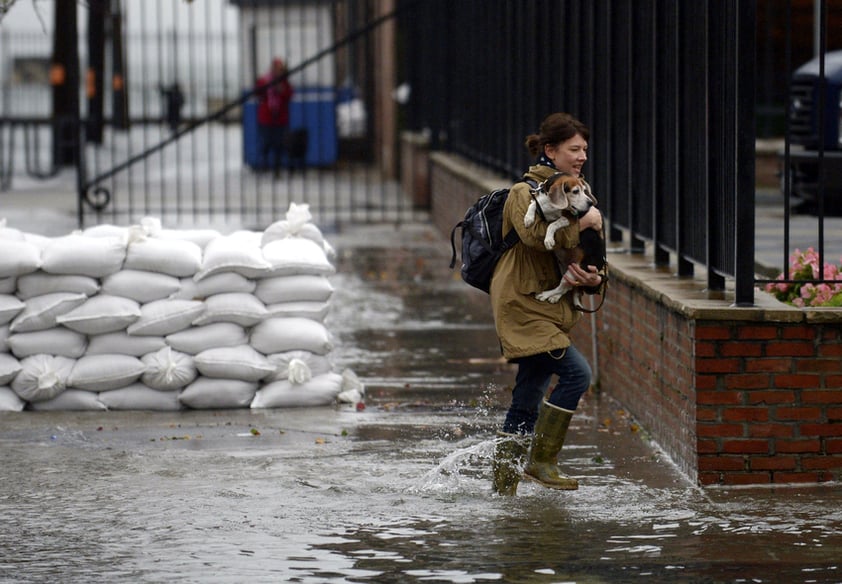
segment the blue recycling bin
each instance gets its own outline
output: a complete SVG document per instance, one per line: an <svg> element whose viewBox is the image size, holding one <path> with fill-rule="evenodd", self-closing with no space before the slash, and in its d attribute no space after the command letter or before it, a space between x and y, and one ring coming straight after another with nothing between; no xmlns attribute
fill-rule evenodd
<svg viewBox="0 0 842 584"><path fill-rule="evenodd" d="M295 146L295 141L306 140L306 146L303 163L307 166L330 166L336 162L338 154L338 142L336 126L336 93L334 88L324 87L295 87L293 98L290 104L290 119L289 134L291 146ZM243 106L243 162L254 169L264 169L268 167L267 161L263 160L260 150L257 116L257 99L246 101ZM296 161L290 161L288 157L283 166L291 166Z"/></svg>

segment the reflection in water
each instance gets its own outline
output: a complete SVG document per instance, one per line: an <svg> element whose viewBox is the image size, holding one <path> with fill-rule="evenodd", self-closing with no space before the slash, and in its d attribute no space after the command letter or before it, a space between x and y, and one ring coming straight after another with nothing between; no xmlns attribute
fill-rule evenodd
<svg viewBox="0 0 842 584"><path fill-rule="evenodd" d="M635 436L622 458L599 457L617 437L590 430L587 416L573 429L574 440L564 462L582 486L578 492L554 492L523 482L516 498L497 497L490 492L490 457L495 447L492 425L464 424L463 413L432 409L422 412L368 412L359 416L358 429L341 436L347 415L335 412L335 433L325 426L323 443L289 422L287 434L245 449L214 441L209 428L204 446L187 448L185 442L111 443L100 433L52 430L57 439L24 444L6 439L0 450L0 508L5 526L0 534L0 580L20 582L85 582L89 581L298 582L566 582L682 581L753 582L829 582L842 580L838 563L842 518L837 493L829 489L702 491L665 471L651 447ZM232 438L241 433L236 424L226 428ZM434 436L444 428L451 434Z"/></svg>

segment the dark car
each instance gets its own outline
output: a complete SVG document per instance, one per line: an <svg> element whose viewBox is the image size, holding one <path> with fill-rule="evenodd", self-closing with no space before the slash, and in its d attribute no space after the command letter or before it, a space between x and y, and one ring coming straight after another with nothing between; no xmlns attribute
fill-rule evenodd
<svg viewBox="0 0 842 584"><path fill-rule="evenodd" d="M789 175L792 195L800 199L803 210L812 211L819 209L819 193L823 194L823 210L828 213L842 214L842 91L842 51L824 53L824 78L820 73L820 59L816 57L798 68L792 78L788 117L790 145L789 160ZM786 158L783 151L781 155L784 162Z"/></svg>

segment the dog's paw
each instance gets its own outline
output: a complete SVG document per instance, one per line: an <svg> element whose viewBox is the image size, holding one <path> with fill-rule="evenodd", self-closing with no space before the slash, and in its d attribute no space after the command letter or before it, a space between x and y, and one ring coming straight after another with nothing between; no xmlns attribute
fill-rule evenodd
<svg viewBox="0 0 842 584"><path fill-rule="evenodd" d="M549 290L551 291L547 291L536 293L535 296L537 300L554 304L559 302L563 295L554 290Z"/></svg>
<svg viewBox="0 0 842 584"><path fill-rule="evenodd" d="M535 223L536 217L536 206L533 200L530 204L524 216L523 222L525 227L531 227Z"/></svg>
<svg viewBox="0 0 842 584"><path fill-rule="evenodd" d="M547 250L551 250L554 248L555 244L554 233L551 235L547 235L544 240L544 245Z"/></svg>

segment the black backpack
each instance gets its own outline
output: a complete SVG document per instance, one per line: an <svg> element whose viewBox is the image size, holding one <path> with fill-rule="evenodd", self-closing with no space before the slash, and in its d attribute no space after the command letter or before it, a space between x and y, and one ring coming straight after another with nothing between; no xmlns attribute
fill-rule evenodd
<svg viewBox="0 0 842 584"><path fill-rule="evenodd" d="M451 232L452 259L450 265L451 269L455 267L456 261L455 235L457 228L462 228L461 267L461 277L468 284L488 293L494 270L499 259L503 254L521 240L513 228L503 238L502 233L503 210L510 188L501 188L481 196L476 203L467 210L463 220L456 224ZM529 179L525 180L533 189L537 187L537 183Z"/></svg>

